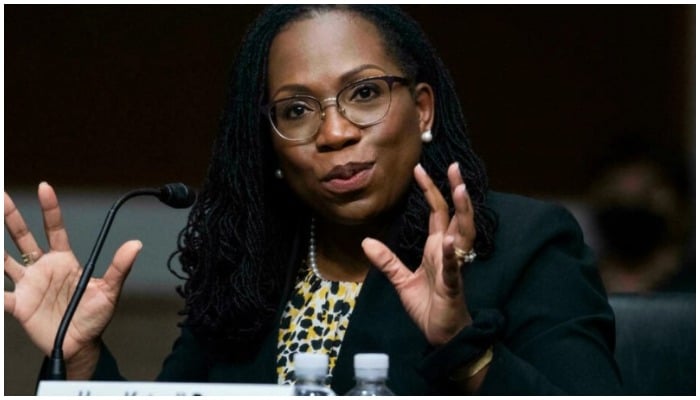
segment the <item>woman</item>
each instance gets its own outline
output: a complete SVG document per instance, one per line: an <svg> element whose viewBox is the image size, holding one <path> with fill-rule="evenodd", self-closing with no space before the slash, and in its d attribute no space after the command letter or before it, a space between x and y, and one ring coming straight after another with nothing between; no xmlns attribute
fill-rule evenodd
<svg viewBox="0 0 700 400"><path fill-rule="evenodd" d="M179 290L186 302L182 332L157 379L173 381L256 382L293 382L293 353L318 350L330 355L331 387L339 394L352 388L352 354L383 351L391 357L389 385L396 394L613 394L620 386L612 353L614 335L613 318L590 254L572 217L560 208L515 196L488 192L484 167L471 149L457 97L447 71L414 21L392 6L274 6L267 9L251 27L236 59L221 125L206 181L180 239L179 258L187 282ZM24 267L6 255L5 270L16 284L15 293L5 293L6 311L12 313L46 355L79 265L71 253L54 191L45 183L38 188L51 249L46 254L38 247L7 194L5 198L6 227L30 265ZM99 339L113 312L122 285L141 246L137 241L123 244L103 278L91 282L63 347L70 379L119 379L116 363Z"/></svg>

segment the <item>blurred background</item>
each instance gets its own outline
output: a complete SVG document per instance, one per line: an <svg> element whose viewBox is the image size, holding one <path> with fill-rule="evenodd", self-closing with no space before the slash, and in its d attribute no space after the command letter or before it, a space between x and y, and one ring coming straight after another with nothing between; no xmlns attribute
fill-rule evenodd
<svg viewBox="0 0 700 400"><path fill-rule="evenodd" d="M492 188L564 203L580 221L588 243L601 258L601 273L610 292L667 290L695 292L695 5L540 5L438 6L416 5L405 9L420 22L454 76L476 150L486 162ZM4 189L11 195L39 239L42 225L35 194L37 184L44 179L56 188L74 249L81 260L86 260L110 204L128 189L180 180L197 188L203 179L224 96L227 72L244 31L263 6L5 5L5 116ZM140 238L145 246L125 287L122 302L105 338L128 379L153 380L178 333L177 320L182 304L174 289L181 282L169 272L166 264L188 212L170 209L147 197L127 203L117 217L95 273L100 276L118 244L130 238ZM41 357L12 318L4 316L4 395L33 394ZM4 247L17 257L14 246L5 233ZM13 287L6 277L5 290Z"/></svg>

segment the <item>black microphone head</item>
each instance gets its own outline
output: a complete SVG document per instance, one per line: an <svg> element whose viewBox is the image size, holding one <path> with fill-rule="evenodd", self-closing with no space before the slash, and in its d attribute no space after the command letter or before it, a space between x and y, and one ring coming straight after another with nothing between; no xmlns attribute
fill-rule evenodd
<svg viewBox="0 0 700 400"><path fill-rule="evenodd" d="M187 208L193 205L196 199L196 192L185 184L181 183L169 183L160 188L160 193L157 197L164 203L175 208Z"/></svg>

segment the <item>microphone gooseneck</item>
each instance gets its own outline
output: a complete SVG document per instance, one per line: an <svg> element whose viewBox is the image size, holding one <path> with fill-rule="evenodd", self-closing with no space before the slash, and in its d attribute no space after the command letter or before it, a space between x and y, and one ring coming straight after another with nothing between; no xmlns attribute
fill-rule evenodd
<svg viewBox="0 0 700 400"><path fill-rule="evenodd" d="M134 197L148 195L155 196L164 203L175 208L186 208L191 206L196 198L196 192L182 183L171 183L159 188L148 188L134 190L125 194L114 203L108 212L89 257L82 272L74 293L70 300L57 331L49 363L48 380L66 380L65 362L63 358L62 346L71 321L84 292L93 273L96 262L116 213L123 203Z"/></svg>

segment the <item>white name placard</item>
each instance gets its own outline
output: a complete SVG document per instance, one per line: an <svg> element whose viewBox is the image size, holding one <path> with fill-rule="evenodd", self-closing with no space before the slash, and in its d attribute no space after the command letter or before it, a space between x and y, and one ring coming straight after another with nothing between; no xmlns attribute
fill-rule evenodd
<svg viewBox="0 0 700 400"><path fill-rule="evenodd" d="M141 381L40 381L36 395L77 396L149 396L154 395L177 396L229 396L233 395L240 396L290 396L294 393L292 385L259 384L198 383L145 382Z"/></svg>

